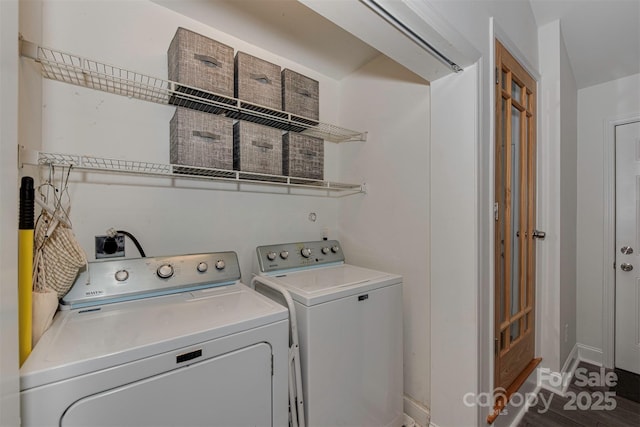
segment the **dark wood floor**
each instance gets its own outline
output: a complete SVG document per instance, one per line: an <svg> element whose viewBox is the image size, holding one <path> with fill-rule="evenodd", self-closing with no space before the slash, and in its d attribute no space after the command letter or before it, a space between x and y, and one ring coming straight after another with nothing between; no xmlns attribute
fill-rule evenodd
<svg viewBox="0 0 640 427"><path fill-rule="evenodd" d="M581 363L578 368L585 368L588 372L583 371L580 378L574 377L567 393L567 397L562 397L545 390L541 390L537 405L529 409L520 423L518 427L531 427L535 426L554 427L577 427L581 426L614 427L640 427L640 403L630 400L619 395L614 388L607 386L601 382L597 386L592 384L600 378L600 368L586 363ZM585 383L585 377L589 378L590 384L580 386L577 382ZM549 398L551 403L547 407L543 402L549 402ZM591 371L598 374L594 377Z"/></svg>

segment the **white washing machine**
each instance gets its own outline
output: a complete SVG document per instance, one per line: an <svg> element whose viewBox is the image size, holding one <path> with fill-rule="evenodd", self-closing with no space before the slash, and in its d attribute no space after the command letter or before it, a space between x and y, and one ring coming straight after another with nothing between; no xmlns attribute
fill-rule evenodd
<svg viewBox="0 0 640 427"><path fill-rule="evenodd" d="M286 309L241 283L237 257L233 251L179 256L115 260L90 263L89 272L81 274L64 300L51 328L44 334L20 370L22 426L284 426L288 424L287 383L288 316Z"/></svg>
<svg viewBox="0 0 640 427"><path fill-rule="evenodd" d="M290 403L291 408L298 406L300 423L310 427L367 426L401 426L403 421L403 338L402 315L402 277L400 276L346 264L340 245L336 240L269 245L256 248L260 273L252 281L255 289L290 307L291 333L291 351L295 363L290 363L291 377L290 388L296 388L301 379L302 387L293 391L298 399ZM296 334L299 341L299 367L296 366L297 350Z"/></svg>

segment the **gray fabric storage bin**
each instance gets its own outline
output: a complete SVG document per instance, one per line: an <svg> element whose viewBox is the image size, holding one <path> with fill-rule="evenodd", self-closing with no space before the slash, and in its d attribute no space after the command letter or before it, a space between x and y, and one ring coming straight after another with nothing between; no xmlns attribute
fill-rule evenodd
<svg viewBox="0 0 640 427"><path fill-rule="evenodd" d="M309 136L292 132L288 132L283 137L283 174L289 176L294 177L323 180L324 160L324 140Z"/></svg>
<svg viewBox="0 0 640 427"><path fill-rule="evenodd" d="M282 107L284 111L307 118L319 120L319 82L294 71L285 68L282 72L282 98L283 102Z"/></svg>
<svg viewBox="0 0 640 427"><path fill-rule="evenodd" d="M234 169L247 172L252 172L278 175L282 175L282 142L281 131L277 129L245 121L238 121L233 127L233 142L234 150L233 159Z"/></svg>
<svg viewBox="0 0 640 427"><path fill-rule="evenodd" d="M234 77L233 48L189 30L179 27L168 49L168 75L170 80L229 97L234 97Z"/></svg>
<svg viewBox="0 0 640 427"><path fill-rule="evenodd" d="M174 164L232 170L233 166L233 120L226 117L178 107L170 123L170 162Z"/></svg>
<svg viewBox="0 0 640 427"><path fill-rule="evenodd" d="M281 67L243 52L237 52L235 58L235 98L277 110L282 110L281 73Z"/></svg>

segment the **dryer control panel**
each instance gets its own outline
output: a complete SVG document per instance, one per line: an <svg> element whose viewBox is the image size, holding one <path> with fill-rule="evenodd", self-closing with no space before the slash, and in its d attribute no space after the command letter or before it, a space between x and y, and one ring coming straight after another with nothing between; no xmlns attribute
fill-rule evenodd
<svg viewBox="0 0 640 427"><path fill-rule="evenodd" d="M259 264L260 272L264 273L282 270L296 269L336 263L344 263L345 261L341 246L337 240L322 240L318 241L289 243L261 246L257 247L257 253Z"/></svg>
<svg viewBox="0 0 640 427"><path fill-rule="evenodd" d="M60 301L60 309L78 308L136 299L227 285L240 280L240 270L236 252L216 252L196 254L126 259L111 259L89 263L88 268L81 272L70 291Z"/></svg>

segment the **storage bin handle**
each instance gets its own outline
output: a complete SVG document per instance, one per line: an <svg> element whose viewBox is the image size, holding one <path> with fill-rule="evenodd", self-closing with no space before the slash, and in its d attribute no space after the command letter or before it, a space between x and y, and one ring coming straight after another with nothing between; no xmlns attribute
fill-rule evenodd
<svg viewBox="0 0 640 427"><path fill-rule="evenodd" d="M210 139L216 142L220 141L220 135L205 131L192 130L192 134L193 136L198 137Z"/></svg>
<svg viewBox="0 0 640 427"><path fill-rule="evenodd" d="M221 67L221 63L213 57L196 53L194 56L195 59L203 62L206 66L213 67Z"/></svg>
<svg viewBox="0 0 640 427"><path fill-rule="evenodd" d="M271 84L271 80L264 74L257 74L251 73L250 76L250 78L264 84Z"/></svg>
<svg viewBox="0 0 640 427"><path fill-rule="evenodd" d="M255 141L252 141L252 145L258 147L268 149L273 149L273 144L271 144L266 142L260 141L253 140Z"/></svg>
<svg viewBox="0 0 640 427"><path fill-rule="evenodd" d="M301 154L308 156L314 157L318 154L317 153L311 150L307 149L303 149L299 151L301 152Z"/></svg>
<svg viewBox="0 0 640 427"><path fill-rule="evenodd" d="M311 93L305 89L300 89L296 91L299 95L301 95L305 97L311 97Z"/></svg>

